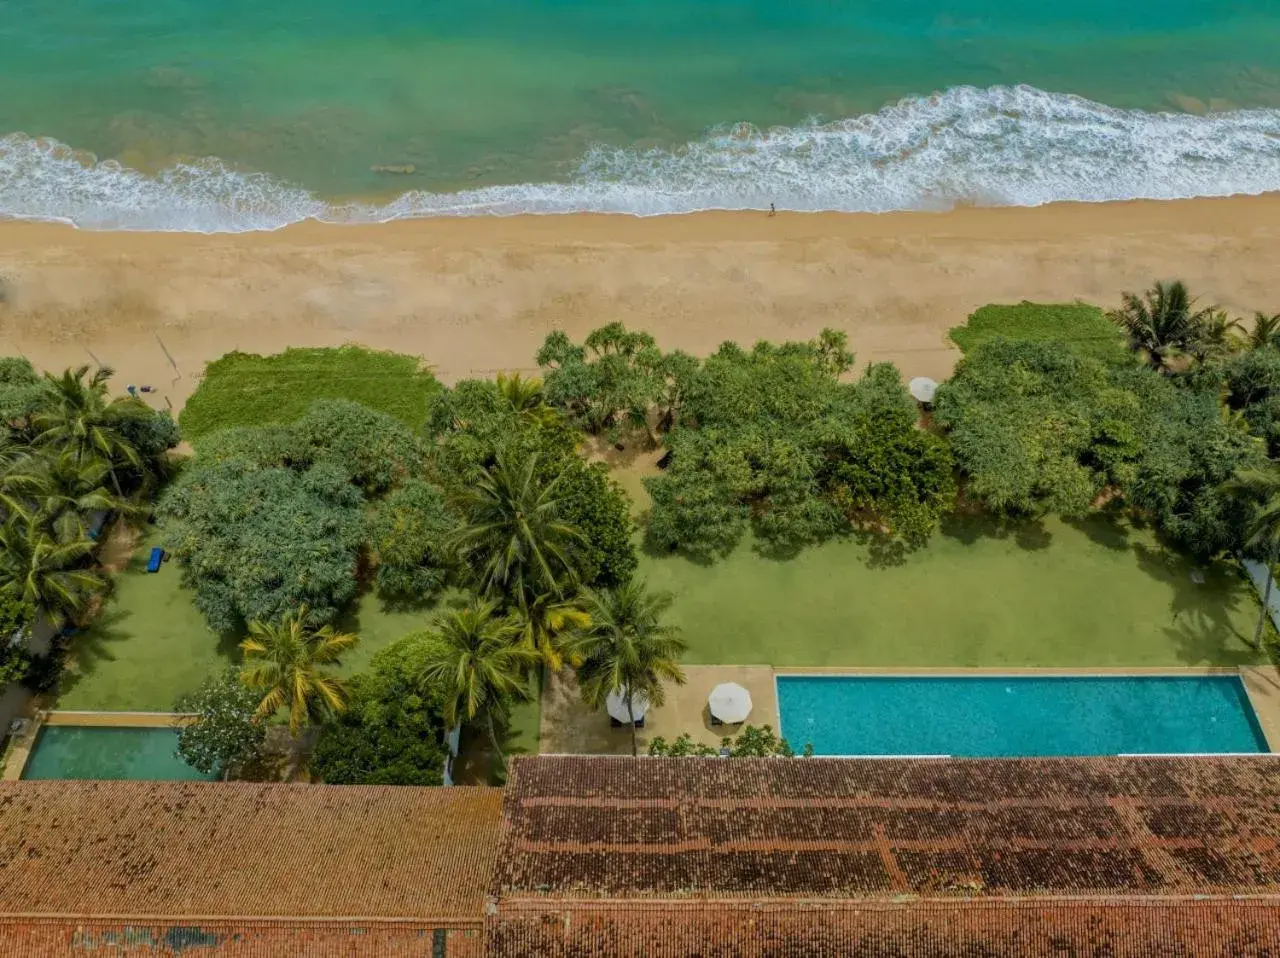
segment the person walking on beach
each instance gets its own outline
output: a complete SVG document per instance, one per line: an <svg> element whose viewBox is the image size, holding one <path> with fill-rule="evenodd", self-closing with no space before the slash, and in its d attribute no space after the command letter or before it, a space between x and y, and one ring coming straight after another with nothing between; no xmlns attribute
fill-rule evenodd
<svg viewBox="0 0 1280 958"><path fill-rule="evenodd" d="M770 207L769 216L772 217L776 215L776 208L775 204L771 202Z"/></svg>

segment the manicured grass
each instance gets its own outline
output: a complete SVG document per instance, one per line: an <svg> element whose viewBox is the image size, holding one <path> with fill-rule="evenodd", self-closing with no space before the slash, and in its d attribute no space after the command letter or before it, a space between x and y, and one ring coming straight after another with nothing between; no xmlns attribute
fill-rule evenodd
<svg viewBox="0 0 1280 958"><path fill-rule="evenodd" d="M153 529L151 536L139 544L126 570L116 578L115 588L101 615L76 637L72 650L74 666L65 677L57 708L93 710L170 711L180 695L197 689L206 676L240 659L238 634L220 636L210 630L194 604L191 593L180 586L180 570L175 562L165 563L158 574L145 573L147 553L160 537ZM408 633L425 627L430 621L431 609L390 609L373 593L361 596L350 614L337 624L342 628L355 630L362 638L337 671L348 676L367 668L376 653Z"/></svg>
<svg viewBox="0 0 1280 958"><path fill-rule="evenodd" d="M969 352L982 342L999 336L1007 339L1062 342L1079 352L1109 362L1128 362L1129 358L1122 335L1100 307L1084 304L1039 304L1023 302L1015 305L990 305L982 307L971 314L965 325L950 329L950 338L964 352Z"/></svg>
<svg viewBox="0 0 1280 958"><path fill-rule="evenodd" d="M230 427L292 421L302 416L314 400L325 398L349 399L393 416L416 428L425 421L427 400L441 385L417 357L350 346L338 348L291 349L271 356L233 352L209 364L198 389L187 402L179 417L183 437L191 442L211 432Z"/></svg>
<svg viewBox="0 0 1280 958"><path fill-rule="evenodd" d="M124 572L115 577L114 589L96 620L76 636L72 645L72 666L63 678L59 709L171 711L180 694L194 691L208 674L224 666L236 652L237 636L221 637L210 629L182 586L178 563L167 561L155 575L144 571L150 547L159 543L161 533L152 527L135 550Z"/></svg>
<svg viewBox="0 0 1280 958"><path fill-rule="evenodd" d="M670 620L681 626L690 649L686 662L791 666L1070 666L1145 666L1232 665L1262 660L1242 640L1251 636L1259 603L1235 567L1221 564L1205 569L1204 585L1192 581L1193 563L1161 547L1150 533L1095 518L1072 526L1053 519L999 536L988 522L953 519L928 547L896 566L869 567L867 549L849 540L807 550L792 561L766 560L745 546L720 563L702 567L679 557L643 558L640 570L651 586L676 593Z"/></svg>

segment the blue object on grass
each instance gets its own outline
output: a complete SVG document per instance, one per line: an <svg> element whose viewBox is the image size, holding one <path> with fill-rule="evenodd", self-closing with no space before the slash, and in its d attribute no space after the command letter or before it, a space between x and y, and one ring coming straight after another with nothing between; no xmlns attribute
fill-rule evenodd
<svg viewBox="0 0 1280 958"><path fill-rule="evenodd" d="M1268 748L1241 679L1236 675L958 676L781 676L776 679L782 733L796 750L811 742L817 755L912 755L935 754L969 757L1015 757L1173 753L1228 753L1267 752Z"/></svg>
<svg viewBox="0 0 1280 958"><path fill-rule="evenodd" d="M159 571L164 555L164 550L160 547L153 547L151 551L149 560L147 566L147 573L155 573Z"/></svg>

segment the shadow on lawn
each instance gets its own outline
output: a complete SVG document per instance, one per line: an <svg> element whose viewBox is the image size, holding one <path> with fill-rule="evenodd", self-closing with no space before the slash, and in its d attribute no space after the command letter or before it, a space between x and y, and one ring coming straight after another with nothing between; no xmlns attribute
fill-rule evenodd
<svg viewBox="0 0 1280 958"><path fill-rule="evenodd" d="M1233 623L1233 617L1248 601L1248 588L1234 568L1221 561L1203 567L1188 557L1162 546L1153 547L1137 542L1132 546L1139 568L1153 578L1167 585L1173 593L1170 608L1174 622L1164 630L1180 660L1189 665L1208 665L1229 666L1250 664L1260 660L1260 654L1249 645L1250 636L1240 631ZM1204 575L1203 583L1194 582L1192 574L1198 571Z"/></svg>
<svg viewBox="0 0 1280 958"><path fill-rule="evenodd" d="M969 547L984 539L1011 539L1021 548L1028 551L1039 551L1049 547L1054 539L1052 533L1041 518L1004 519L980 512L957 511L944 516L940 522L939 533Z"/></svg>

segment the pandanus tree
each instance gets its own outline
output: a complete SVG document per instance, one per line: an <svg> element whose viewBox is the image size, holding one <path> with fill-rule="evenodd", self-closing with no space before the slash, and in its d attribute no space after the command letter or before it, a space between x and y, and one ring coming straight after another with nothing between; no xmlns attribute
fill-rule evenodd
<svg viewBox="0 0 1280 958"><path fill-rule="evenodd" d="M258 718L270 717L283 707L288 711L290 732L296 740L305 724L317 724L333 714L345 710L347 698L346 684L333 673L344 654L357 644L358 635L339 632L330 624L316 629L306 626L308 610L305 605L278 622L249 622L249 637L239 645L245 657L240 679L250 688L263 694L256 711Z"/></svg>
<svg viewBox="0 0 1280 958"><path fill-rule="evenodd" d="M662 621L674 600L669 593L647 591L643 581L634 580L618 588L600 591L585 590L583 594L584 606L591 624L580 631L571 651L580 662L576 671L584 703L596 709L604 708L609 695L617 691L624 695L630 721L632 754L638 754L634 713L635 700L642 697L652 706L661 706L665 702L664 681L682 685L686 679L678 661L688 649L677 628Z"/></svg>
<svg viewBox="0 0 1280 958"><path fill-rule="evenodd" d="M421 685L436 691L443 697L443 716L449 728L483 720L496 758L505 767L505 759L496 728L495 717L506 716L512 702L529 697L528 672L536 662L536 653L520 642L520 626L517 620L499 614L495 602L477 599L464 608L448 611L426 635L421 671Z"/></svg>
<svg viewBox="0 0 1280 958"><path fill-rule="evenodd" d="M100 367L90 377L88 365L66 370L59 378L46 373L53 394L50 403L31 417L31 425L36 434L34 444L38 447L47 447L59 453L69 453L83 461L99 459L107 463L107 472L117 497L124 497L116 470L122 466L143 467L141 457L123 428L126 421L151 415L150 409L139 400L128 397L108 398L107 383L114 371L108 367Z"/></svg>
<svg viewBox="0 0 1280 958"><path fill-rule="evenodd" d="M1132 293L1123 293L1121 308L1111 313L1112 320L1127 333L1131 349L1144 355L1155 369L1166 372L1177 357L1194 351L1206 335L1206 327L1217 311L1213 307L1197 308L1196 302L1182 282L1158 282L1140 297Z"/></svg>
<svg viewBox="0 0 1280 958"><path fill-rule="evenodd" d="M1245 548L1264 561L1267 571L1267 576L1261 609L1253 638L1253 646L1260 647L1267 617L1269 613L1274 574L1271 570L1280 557L1280 463L1273 463L1264 468L1243 469L1227 486L1228 491L1250 503L1253 510L1246 531Z"/></svg>

